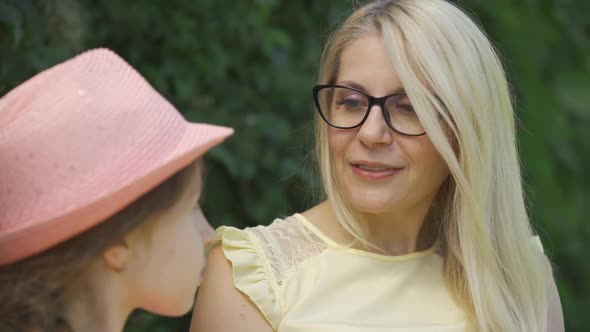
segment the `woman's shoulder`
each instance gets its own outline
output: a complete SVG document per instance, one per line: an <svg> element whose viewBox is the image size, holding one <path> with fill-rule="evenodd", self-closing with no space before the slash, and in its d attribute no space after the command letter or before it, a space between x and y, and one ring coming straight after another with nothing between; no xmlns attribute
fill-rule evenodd
<svg viewBox="0 0 590 332"><path fill-rule="evenodd" d="M280 298L278 290L293 269L302 262L322 252L328 246L304 226L299 213L285 218L277 218L270 225L251 227L243 229L226 226L219 227L216 231L216 238L210 242L210 253L207 265L211 266L210 273L214 272L214 265L225 266L227 271L218 273L234 284L235 288L244 293L258 309L269 325L276 329L282 316L281 311ZM219 279L219 276L214 276L210 279Z"/></svg>
<svg viewBox="0 0 590 332"><path fill-rule="evenodd" d="M299 212L290 216L276 219L268 225L262 225L241 229L223 226L217 229L215 239L211 245L213 246L220 243L225 252L232 250L250 251L265 263L274 277L280 282L284 273L298 263L320 253L327 248L327 244L312 231L305 218Z"/></svg>
<svg viewBox="0 0 590 332"><path fill-rule="evenodd" d="M296 213L292 215L284 218L277 218L270 224L266 226L262 226L262 225L250 228L246 228L245 231L249 232L258 240L263 243L279 245L282 249L287 249L293 246L298 246L306 244L312 246L320 246L325 247L325 243L318 237L309 225L309 221L299 213Z"/></svg>

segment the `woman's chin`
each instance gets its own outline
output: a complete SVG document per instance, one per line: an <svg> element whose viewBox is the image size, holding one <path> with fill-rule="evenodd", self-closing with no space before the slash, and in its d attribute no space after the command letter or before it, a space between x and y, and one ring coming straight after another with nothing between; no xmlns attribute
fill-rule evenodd
<svg viewBox="0 0 590 332"><path fill-rule="evenodd" d="M394 208L396 204L396 199L375 198L364 196L366 197L358 197L361 195L353 195L350 201L353 208L357 211L361 213L366 214L378 215L385 214L391 212Z"/></svg>

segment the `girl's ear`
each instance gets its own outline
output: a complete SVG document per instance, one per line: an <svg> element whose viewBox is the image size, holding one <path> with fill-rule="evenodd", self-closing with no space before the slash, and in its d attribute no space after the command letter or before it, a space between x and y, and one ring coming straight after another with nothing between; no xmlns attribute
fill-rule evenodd
<svg viewBox="0 0 590 332"><path fill-rule="evenodd" d="M103 252L103 260L107 267L112 270L116 272L123 272L127 267L130 257L131 256L127 239L123 239L123 240L111 246Z"/></svg>

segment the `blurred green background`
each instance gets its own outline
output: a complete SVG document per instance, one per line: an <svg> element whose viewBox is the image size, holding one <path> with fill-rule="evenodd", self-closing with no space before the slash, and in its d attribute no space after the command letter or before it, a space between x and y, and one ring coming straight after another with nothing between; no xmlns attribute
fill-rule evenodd
<svg viewBox="0 0 590 332"><path fill-rule="evenodd" d="M189 119L236 127L236 135L225 144L209 153L205 205L205 212L214 225L234 225L240 227L269 223L276 217L284 216L311 206L318 198L318 184L311 154L313 109L311 96L323 41L336 24L348 15L357 2L348 0L260 0L238 1L201 0L137 1L56 0L52 1L0 0L0 96L39 71L89 48L104 46L113 49L139 70L163 95L171 100ZM590 260L588 256L590 233L590 76L590 0L465 0L458 2L478 19L501 51L514 92L519 119L519 140L531 215L534 223L555 266L568 331L590 331ZM138 313L132 317L127 331L187 332L190 317L164 318Z"/></svg>

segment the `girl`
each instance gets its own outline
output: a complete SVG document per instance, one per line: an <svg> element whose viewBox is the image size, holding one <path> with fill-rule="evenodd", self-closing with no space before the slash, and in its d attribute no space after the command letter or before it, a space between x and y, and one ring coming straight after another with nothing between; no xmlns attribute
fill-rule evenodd
<svg viewBox="0 0 590 332"><path fill-rule="evenodd" d="M202 190L202 154L231 135L232 129L186 122L177 110L156 91L126 62L109 50L97 48L42 72L0 98L0 266L0 331L122 332L127 317L133 310L139 308L163 315L182 315L191 309L200 276L202 261L202 242L210 227L200 209L198 201Z"/></svg>

